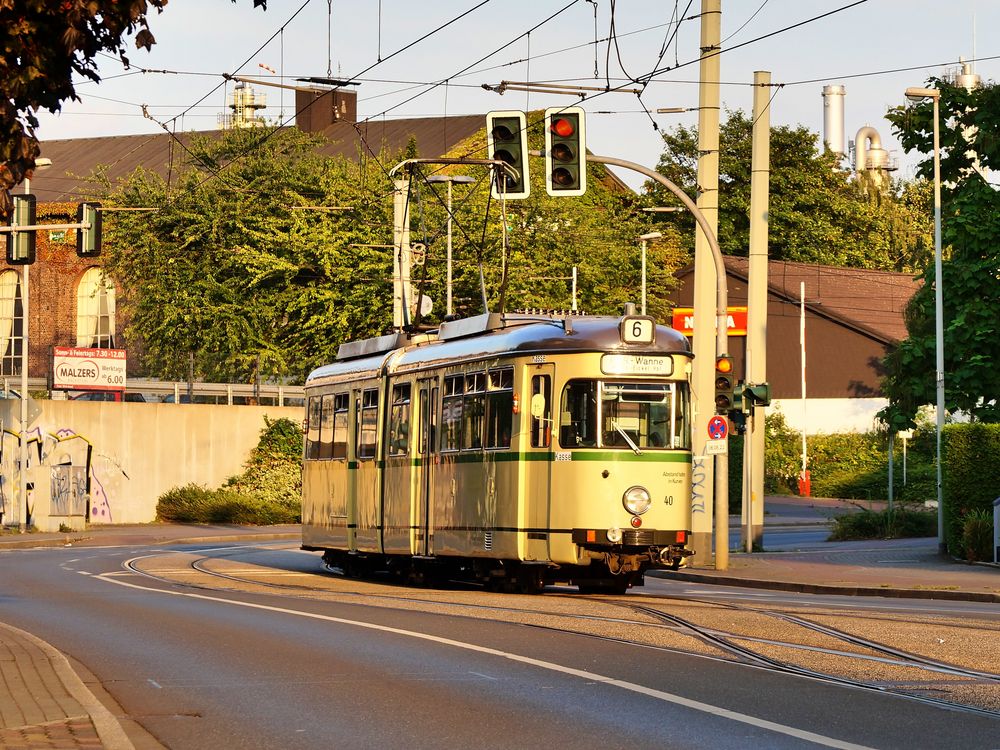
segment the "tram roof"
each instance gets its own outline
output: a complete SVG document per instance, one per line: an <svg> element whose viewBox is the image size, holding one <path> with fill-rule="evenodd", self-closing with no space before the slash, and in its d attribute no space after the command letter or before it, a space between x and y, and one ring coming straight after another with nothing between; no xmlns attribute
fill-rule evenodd
<svg viewBox="0 0 1000 750"><path fill-rule="evenodd" d="M307 377L307 385L323 379L353 375L359 377L378 374L385 366L394 371L406 371L466 361L477 361L505 356L591 352L658 354L691 354L687 339L675 329L660 325L655 326L655 340L653 344L627 344L622 341L620 331L621 317L598 316L545 317L524 315L498 316L490 317L491 328L477 333L470 320L443 324L438 336L421 337L398 348L335 362L316 369ZM352 351L365 352L365 347L352 345Z"/></svg>

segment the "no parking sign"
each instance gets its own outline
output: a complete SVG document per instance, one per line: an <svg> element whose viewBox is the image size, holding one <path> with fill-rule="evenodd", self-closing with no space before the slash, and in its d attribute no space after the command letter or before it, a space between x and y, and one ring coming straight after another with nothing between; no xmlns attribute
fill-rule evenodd
<svg viewBox="0 0 1000 750"><path fill-rule="evenodd" d="M709 421L707 426L709 438L713 440L722 440L726 438L728 434L728 421L724 417L716 415L712 417Z"/></svg>

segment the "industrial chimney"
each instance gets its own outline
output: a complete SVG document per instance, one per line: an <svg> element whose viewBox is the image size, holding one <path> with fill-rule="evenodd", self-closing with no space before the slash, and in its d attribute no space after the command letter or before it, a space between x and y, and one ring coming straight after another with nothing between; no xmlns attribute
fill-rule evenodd
<svg viewBox="0 0 1000 750"><path fill-rule="evenodd" d="M824 141L831 151L837 154L842 158L847 154L845 139L845 112L844 107L845 87L841 85L828 85L823 88L822 93L824 104Z"/></svg>

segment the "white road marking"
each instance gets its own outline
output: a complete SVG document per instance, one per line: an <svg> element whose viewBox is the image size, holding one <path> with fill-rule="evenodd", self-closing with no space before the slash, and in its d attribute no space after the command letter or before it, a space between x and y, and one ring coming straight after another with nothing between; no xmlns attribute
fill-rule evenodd
<svg viewBox="0 0 1000 750"><path fill-rule="evenodd" d="M149 683L154 687L158 689L162 689L162 686L156 681L148 677L147 682Z"/></svg>
<svg viewBox="0 0 1000 750"><path fill-rule="evenodd" d="M705 713L821 745L842 750L870 750L874 749L759 718L656 689L587 671L475 644L399 628L315 613L299 611L275 606L227 599L198 593L151 588L103 576L95 577L117 585L143 591L200 600L324 621L407 637L488 655L618 688ZM124 562L127 565L140 557Z"/></svg>

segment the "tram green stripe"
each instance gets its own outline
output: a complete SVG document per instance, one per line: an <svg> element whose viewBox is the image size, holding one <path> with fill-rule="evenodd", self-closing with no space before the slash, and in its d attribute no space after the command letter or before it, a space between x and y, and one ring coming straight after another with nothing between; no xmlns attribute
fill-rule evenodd
<svg viewBox="0 0 1000 750"><path fill-rule="evenodd" d="M570 456L569 461L599 461L615 463L691 463L691 457L689 453L658 451L637 455L629 451L577 450L564 452ZM516 462L565 462L565 458L556 459L557 452L543 452L515 453L507 451L487 452L437 454L438 465L451 463L458 464L471 464L491 462L501 463ZM409 465L413 467L422 467L428 460L422 457L409 459L401 458L388 459L389 465ZM387 461L381 460L377 462L379 470L387 468ZM348 469L358 469L357 462L348 463Z"/></svg>

